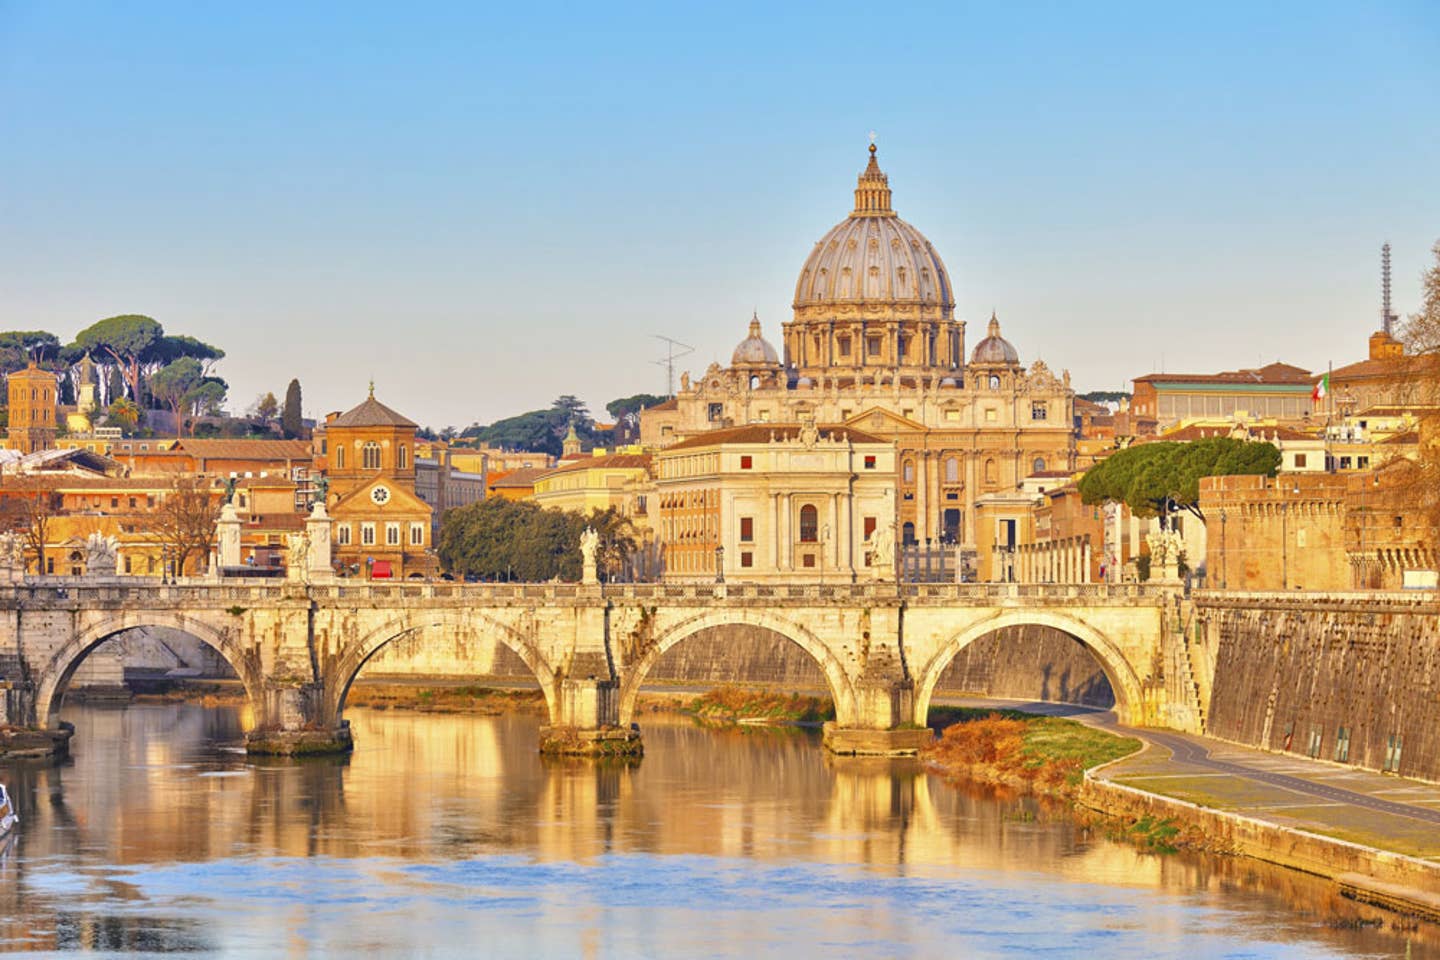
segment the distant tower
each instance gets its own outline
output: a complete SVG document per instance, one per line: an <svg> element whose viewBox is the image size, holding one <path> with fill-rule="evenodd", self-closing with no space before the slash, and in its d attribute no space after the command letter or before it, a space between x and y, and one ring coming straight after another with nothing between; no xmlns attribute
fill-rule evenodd
<svg viewBox="0 0 1440 960"><path fill-rule="evenodd" d="M566 458L574 457L580 455L581 451L581 441L572 422L567 433L562 442L562 456Z"/></svg>
<svg viewBox="0 0 1440 960"><path fill-rule="evenodd" d="M98 404L96 399L97 383L95 364L87 352L82 359L79 365L77 397L77 412L83 415L88 416L97 409Z"/></svg>
<svg viewBox="0 0 1440 960"><path fill-rule="evenodd" d="M8 430L10 448L26 454L54 447L57 430L57 379L55 374L42 370L32 361L26 369L10 374L8 378L9 423Z"/></svg>
<svg viewBox="0 0 1440 960"><path fill-rule="evenodd" d="M1391 247L1387 241L1382 247L1382 329L1385 334L1393 336L1393 322L1395 317L1391 309Z"/></svg>

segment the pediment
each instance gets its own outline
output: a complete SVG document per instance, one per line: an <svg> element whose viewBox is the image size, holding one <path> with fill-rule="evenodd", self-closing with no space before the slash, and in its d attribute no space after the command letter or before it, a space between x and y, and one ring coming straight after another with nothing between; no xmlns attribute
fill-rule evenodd
<svg viewBox="0 0 1440 960"><path fill-rule="evenodd" d="M844 424L869 433L923 432L927 429L924 424L906 417L884 407L876 406L861 411L845 420Z"/></svg>
<svg viewBox="0 0 1440 960"><path fill-rule="evenodd" d="M422 513L428 514L432 512L431 506L401 484L386 478L376 478L357 487L339 500L329 511L333 517L339 518L345 515L358 515L373 516L379 513L409 514ZM383 485L390 495L383 505L372 500L372 490Z"/></svg>

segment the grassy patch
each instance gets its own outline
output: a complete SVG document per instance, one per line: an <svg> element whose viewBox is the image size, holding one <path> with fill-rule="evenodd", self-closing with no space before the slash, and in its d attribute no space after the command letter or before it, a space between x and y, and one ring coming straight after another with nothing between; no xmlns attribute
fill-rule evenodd
<svg viewBox="0 0 1440 960"><path fill-rule="evenodd" d="M543 693L537 689L496 689L476 685L424 687L416 685L383 683L358 683L349 691L346 707L364 707L374 709L407 709L421 712L493 715L511 712L544 712L546 708Z"/></svg>
<svg viewBox="0 0 1440 960"><path fill-rule="evenodd" d="M1084 770L1134 752L1142 746L1137 739L1119 736L1067 719L1026 714L1014 711L981 711L962 708L944 708L954 719L933 744L927 747L923 755L948 773L985 781L1027 787L1038 792L1072 796L1083 780Z"/></svg>
<svg viewBox="0 0 1440 960"><path fill-rule="evenodd" d="M722 686L709 691L691 701L685 706L685 711L703 722L726 724L758 720L781 723L792 722L819 722L834 718L833 704L827 698L797 694L787 694L745 689L737 686Z"/></svg>

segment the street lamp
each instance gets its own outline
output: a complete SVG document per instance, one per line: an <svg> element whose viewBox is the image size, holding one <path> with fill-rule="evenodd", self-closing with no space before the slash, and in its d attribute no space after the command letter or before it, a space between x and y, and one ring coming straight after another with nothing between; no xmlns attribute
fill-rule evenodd
<svg viewBox="0 0 1440 960"><path fill-rule="evenodd" d="M715 582L722 585L725 581L724 576L724 549L723 545L717 545L715 549Z"/></svg>

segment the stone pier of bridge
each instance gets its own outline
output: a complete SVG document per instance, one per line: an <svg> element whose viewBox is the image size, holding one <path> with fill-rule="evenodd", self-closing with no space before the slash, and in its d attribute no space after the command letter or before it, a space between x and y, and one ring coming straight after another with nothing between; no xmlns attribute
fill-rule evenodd
<svg viewBox="0 0 1440 960"><path fill-rule="evenodd" d="M551 753L638 754L642 742L635 721L638 694L652 668L670 649L709 628L746 625L802 648L820 667L834 703L835 719L825 727L825 746L841 754L913 755L931 735L924 725L936 683L953 658L971 642L1007 628L1038 624L1065 632L1089 649L1108 676L1122 722L1194 729L1200 712L1184 670L1183 635L1172 629L1177 599L1165 590L1135 585L1077 584L819 584L613 585L203 581L162 584L135 579L46 578L0 588L0 687L6 688L0 720L32 726L54 726L70 679L85 655L103 642L136 628L165 627L185 632L211 646L235 670L249 697L256 723L247 740L252 751L291 754L348 750L353 740L343 714L349 689L368 661L402 637L441 650L483 635L514 652L536 678L549 711L540 746Z"/></svg>

